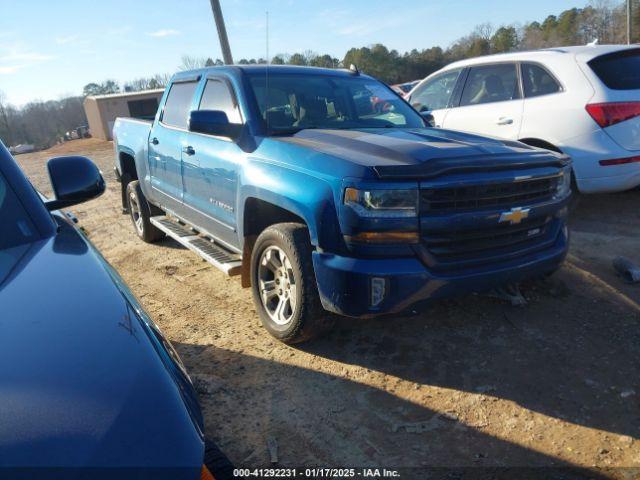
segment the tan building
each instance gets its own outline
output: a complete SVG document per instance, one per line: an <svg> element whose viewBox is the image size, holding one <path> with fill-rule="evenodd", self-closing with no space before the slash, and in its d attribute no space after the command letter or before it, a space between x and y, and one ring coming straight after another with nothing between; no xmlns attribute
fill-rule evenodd
<svg viewBox="0 0 640 480"><path fill-rule="evenodd" d="M112 140L112 130L116 117L154 118L164 89L158 89L135 92L128 92L113 94L89 96L84 100L84 107L90 130L93 137L108 140Z"/></svg>

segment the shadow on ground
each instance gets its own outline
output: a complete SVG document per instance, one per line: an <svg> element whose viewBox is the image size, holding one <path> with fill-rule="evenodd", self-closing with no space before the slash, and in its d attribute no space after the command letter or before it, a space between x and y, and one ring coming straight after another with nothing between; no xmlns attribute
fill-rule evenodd
<svg viewBox="0 0 640 480"><path fill-rule="evenodd" d="M243 446L260 445L257 449L244 451L242 456L234 459L237 468L269 466L266 439L274 438L278 446L278 466L296 467L307 466L362 466L402 468L403 478L526 478L599 479L607 476L585 469L581 469L525 447L504 441L476 430L434 411L404 400L384 391L346 379L303 368L214 347L176 343L175 347L187 363L204 406L210 412L215 411L216 422L210 416L206 432L216 440L224 422L233 425L233 441L219 444L222 450L237 450ZM428 429L420 435L403 431L394 431L391 412L401 412L404 417L431 419ZM231 409L245 413L232 417L224 414Z"/></svg>
<svg viewBox="0 0 640 480"><path fill-rule="evenodd" d="M636 392L640 392L640 355L640 306L626 305L610 291L603 291L581 279L579 272L565 269L560 275L545 282L525 285L524 292L533 301L525 308L512 307L492 299L475 297L440 303L420 315L410 318L380 320L365 324L354 320L346 321L330 336L302 348L306 351L338 362L358 365L420 384L443 387L460 391L483 393L512 401L526 408L548 416L588 427L640 438L640 419Z"/></svg>

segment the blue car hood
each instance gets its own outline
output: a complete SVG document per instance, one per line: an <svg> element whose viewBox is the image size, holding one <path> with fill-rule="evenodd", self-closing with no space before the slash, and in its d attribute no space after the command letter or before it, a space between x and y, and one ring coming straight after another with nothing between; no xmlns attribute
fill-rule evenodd
<svg viewBox="0 0 640 480"><path fill-rule="evenodd" d="M279 137L279 141L307 148L373 169L380 178L425 178L453 171L463 171L467 169L516 168L530 168L534 166L562 166L566 161L566 157L544 150L534 148L519 142L491 138L455 131L425 128L421 129L380 128L359 130L319 129L306 129L288 137Z"/></svg>
<svg viewBox="0 0 640 480"><path fill-rule="evenodd" d="M162 358L167 354L127 299L109 267L88 242L72 227L63 223L59 233L54 237L0 252L0 467L130 467L146 478L138 468L176 469L172 478L199 478L204 448L202 434L195 415L185 404L185 392L168 362ZM128 478L124 472L117 473L113 477ZM63 478L76 478L69 472Z"/></svg>

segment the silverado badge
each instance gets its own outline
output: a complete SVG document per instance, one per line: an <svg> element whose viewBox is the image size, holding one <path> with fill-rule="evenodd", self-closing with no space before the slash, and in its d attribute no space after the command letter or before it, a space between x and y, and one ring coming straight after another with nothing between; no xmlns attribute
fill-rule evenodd
<svg viewBox="0 0 640 480"><path fill-rule="evenodd" d="M518 224L524 219L525 219L529 216L530 208L524 209L520 207L516 207L507 212L503 212L500 214L499 223L508 222L512 225Z"/></svg>

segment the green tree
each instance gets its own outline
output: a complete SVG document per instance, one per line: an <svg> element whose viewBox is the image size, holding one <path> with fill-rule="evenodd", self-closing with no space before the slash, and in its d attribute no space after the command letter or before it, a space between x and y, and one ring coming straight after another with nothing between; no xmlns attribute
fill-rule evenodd
<svg viewBox="0 0 640 480"><path fill-rule="evenodd" d="M579 24L581 11L576 8L571 8L573 9L566 10L561 13L557 20L556 27L556 41L563 45L575 45L580 43L579 37L580 23Z"/></svg>
<svg viewBox="0 0 640 480"><path fill-rule="evenodd" d="M120 92L120 86L116 81L112 80L106 80L100 84L94 83L89 83L83 87L83 96L96 95L111 94Z"/></svg>
<svg viewBox="0 0 640 480"><path fill-rule="evenodd" d="M312 66L327 68L334 68L337 66L337 62L333 61L337 59L335 59L327 54L323 54L325 55L315 57L308 63Z"/></svg>
<svg viewBox="0 0 640 480"><path fill-rule="evenodd" d="M307 65L307 61L306 57L302 54L298 53L292 54L288 62L289 64L294 65L306 66Z"/></svg>
<svg viewBox="0 0 640 480"><path fill-rule="evenodd" d="M353 48L347 52L342 62L345 67L356 65L358 69L383 81L390 84L397 83L403 80L402 71L402 58L397 51L393 50L389 51L383 44L376 44L371 47Z"/></svg>
<svg viewBox="0 0 640 480"><path fill-rule="evenodd" d="M90 96L97 95L101 94L101 88L99 84L93 82L88 84L83 87L83 96Z"/></svg>
<svg viewBox="0 0 640 480"><path fill-rule="evenodd" d="M517 49L518 45L518 36L515 27L511 26L504 27L505 26L498 28L491 38L490 42L491 46L491 51L495 53L500 53L509 52Z"/></svg>

